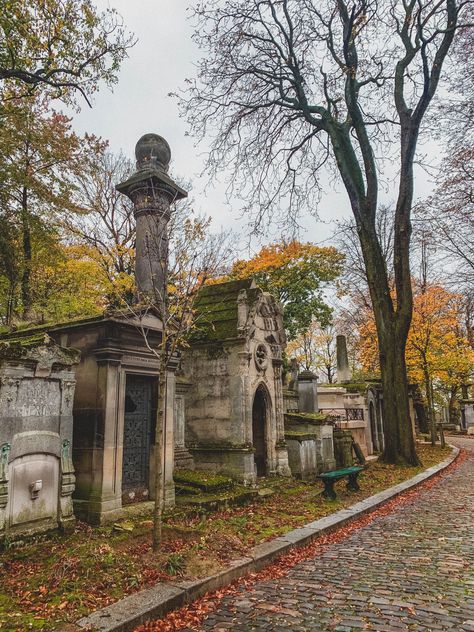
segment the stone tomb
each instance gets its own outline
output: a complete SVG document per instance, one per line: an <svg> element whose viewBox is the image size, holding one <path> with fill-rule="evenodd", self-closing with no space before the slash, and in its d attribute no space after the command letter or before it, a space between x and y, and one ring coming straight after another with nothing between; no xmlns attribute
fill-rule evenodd
<svg viewBox="0 0 474 632"><path fill-rule="evenodd" d="M45 333L41 334L20 339L13 338L0 342L0 541L26 534L32 534L56 528L71 529L74 524L72 497L75 479L71 456L72 430L72 413L75 384L75 367L80 353L73 349L66 349L56 345Z"/></svg>
<svg viewBox="0 0 474 632"><path fill-rule="evenodd" d="M186 444L194 459L196 468L224 473L247 484L253 484L259 476L290 475L284 427L282 380L282 351L286 342L281 307L273 297L259 289L251 279L217 284L203 287L196 302L196 328L190 349L183 354L182 367L185 380L190 385L185 397L185 427Z"/></svg>
<svg viewBox="0 0 474 632"><path fill-rule="evenodd" d="M120 518L124 505L154 499L154 439L158 386L159 358L155 350L159 349L162 329L161 320L148 311L144 316L127 312L68 323L48 329L49 334L64 345L81 350L81 360L77 370L77 385L74 403L74 425L73 456L77 479L74 505L76 516L97 525ZM171 361L167 379L167 412L164 432L165 454L163 498L166 506L174 505L173 460L173 429L174 417L175 365Z"/></svg>

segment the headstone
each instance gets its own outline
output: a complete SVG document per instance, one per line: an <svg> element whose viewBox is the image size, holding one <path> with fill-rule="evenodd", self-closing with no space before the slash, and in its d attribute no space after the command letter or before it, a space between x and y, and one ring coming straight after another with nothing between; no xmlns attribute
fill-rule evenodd
<svg viewBox="0 0 474 632"><path fill-rule="evenodd" d="M0 538L12 538L26 534L32 534L60 527L68 529L74 525L72 499L75 483L71 454L72 428L72 411L75 383L75 366L79 359L79 352L56 345L47 335L41 334L22 339L6 339L0 342Z"/></svg>

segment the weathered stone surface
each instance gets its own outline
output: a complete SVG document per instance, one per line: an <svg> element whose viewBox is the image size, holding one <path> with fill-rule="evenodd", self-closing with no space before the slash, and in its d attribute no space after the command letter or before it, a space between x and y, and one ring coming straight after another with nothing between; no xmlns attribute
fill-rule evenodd
<svg viewBox="0 0 474 632"><path fill-rule="evenodd" d="M284 431L282 376L282 351L286 343L282 317L282 308L272 296L259 289L251 279L206 286L201 290L196 302L196 327L190 348L183 355L182 365L185 379L191 385L186 397L186 425L185 440L198 469L218 471L247 483L254 483L257 475L290 475Z"/></svg>
<svg viewBox="0 0 474 632"><path fill-rule="evenodd" d="M36 533L59 527L71 528L74 523L72 501L75 479L71 456L72 424L72 407L75 383L75 366L79 359L79 351L60 347L42 331L25 337L5 336L0 341L0 539Z"/></svg>
<svg viewBox="0 0 474 632"><path fill-rule="evenodd" d="M160 617L163 613L184 604L186 594L184 590L168 584L159 584L149 589L138 592L114 604L78 621L78 625L83 629L92 629L98 632L105 632L113 630L115 632L130 632L137 626L147 620L152 616Z"/></svg>

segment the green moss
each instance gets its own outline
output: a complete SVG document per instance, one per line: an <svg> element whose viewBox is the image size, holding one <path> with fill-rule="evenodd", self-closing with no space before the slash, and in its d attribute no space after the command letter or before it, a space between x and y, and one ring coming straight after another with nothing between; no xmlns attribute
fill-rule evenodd
<svg viewBox="0 0 474 632"><path fill-rule="evenodd" d="M174 474L174 479L176 483L200 490L205 493L209 493L211 494L230 489L234 486L233 480L224 476L216 474L209 474L205 472L186 470L176 470Z"/></svg>
<svg viewBox="0 0 474 632"><path fill-rule="evenodd" d="M291 439L303 441L304 440L310 440L314 439L316 435L314 433L302 432L304 431L285 430L285 439L291 440Z"/></svg>
<svg viewBox="0 0 474 632"><path fill-rule="evenodd" d="M356 393L361 392L361 393L365 392L368 386L369 385L365 382L356 382L352 383L348 383L343 385L349 393Z"/></svg>
<svg viewBox="0 0 474 632"><path fill-rule="evenodd" d="M241 290L246 290L248 303L252 304L257 298L261 292L258 288L254 287L252 278L205 286L201 289L195 302L195 329L190 338L195 342L203 342L230 339L239 337L238 326L238 297Z"/></svg>
<svg viewBox="0 0 474 632"><path fill-rule="evenodd" d="M328 415L320 413L295 413L284 413L285 423L288 422L296 424L300 423L320 425L328 422Z"/></svg>
<svg viewBox="0 0 474 632"><path fill-rule="evenodd" d="M10 336L0 340L0 359L19 359L27 357L29 352L40 347L56 347L66 361L77 362L80 356L79 350L72 348L61 347L44 332L40 332L27 336Z"/></svg>

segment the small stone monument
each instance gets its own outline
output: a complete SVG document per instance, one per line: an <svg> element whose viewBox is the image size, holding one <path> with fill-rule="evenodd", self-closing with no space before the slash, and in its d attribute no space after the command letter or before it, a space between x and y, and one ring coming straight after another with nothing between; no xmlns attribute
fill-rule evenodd
<svg viewBox="0 0 474 632"><path fill-rule="evenodd" d="M307 413L317 413L319 409L318 408L317 377L313 372L306 370L298 374L297 380L298 398L298 407L300 412Z"/></svg>

